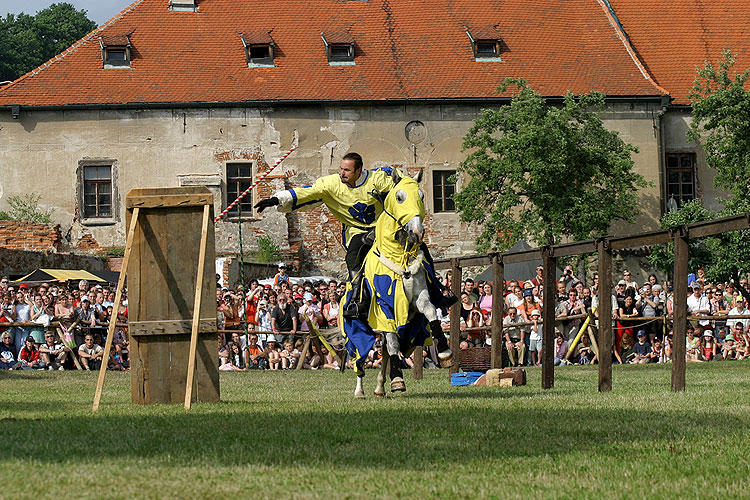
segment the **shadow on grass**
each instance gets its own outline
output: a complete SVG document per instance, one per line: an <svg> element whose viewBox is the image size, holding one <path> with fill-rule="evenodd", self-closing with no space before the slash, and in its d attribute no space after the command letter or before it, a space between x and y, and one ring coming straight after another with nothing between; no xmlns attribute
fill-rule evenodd
<svg viewBox="0 0 750 500"><path fill-rule="evenodd" d="M282 465L313 467L355 467L402 468L406 460L410 468L430 468L443 461L452 463L539 456L557 457L580 452L584 435L587 453L609 454L615 448L623 458L641 453L633 444L644 438L643 422L660 423L649 427L648 440L668 448L670 443L685 437L684 430L693 427L697 420L740 425L736 418L715 408L698 414L693 411L660 412L645 410L604 409L588 408L579 410L505 408L501 410L482 408L443 408L427 404L417 409L401 404L352 412L351 407L335 410L283 412L253 411L250 404L198 405L192 413L165 415L85 415L3 419L3 432L11 446L5 450L5 457L50 463L113 460L153 459L156 463L177 463L203 466ZM31 432L38 436L50 436L63 431L79 438L68 440L64 454L51 456L47 439L23 439ZM711 442L724 436L718 426L702 430L701 442ZM171 413L173 407L149 407L151 413ZM461 392L449 395L462 400Z"/></svg>

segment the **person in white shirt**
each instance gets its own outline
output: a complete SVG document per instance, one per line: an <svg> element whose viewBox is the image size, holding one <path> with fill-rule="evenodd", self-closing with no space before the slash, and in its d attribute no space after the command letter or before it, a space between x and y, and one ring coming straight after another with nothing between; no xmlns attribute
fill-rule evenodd
<svg viewBox="0 0 750 500"><path fill-rule="evenodd" d="M734 331L734 325L738 323L742 324L744 330L746 330L750 324L750 319L731 319L731 317L736 316L750 315L750 311L747 307L743 295L738 295L735 299L733 308L729 312L726 324L729 331Z"/></svg>
<svg viewBox="0 0 750 500"><path fill-rule="evenodd" d="M693 293L687 298L688 314L695 316L705 316L709 314L710 310L710 306L709 299L701 293L702 287L698 282L694 282L692 286L693 288ZM709 324L709 320L699 320L700 326L705 326Z"/></svg>

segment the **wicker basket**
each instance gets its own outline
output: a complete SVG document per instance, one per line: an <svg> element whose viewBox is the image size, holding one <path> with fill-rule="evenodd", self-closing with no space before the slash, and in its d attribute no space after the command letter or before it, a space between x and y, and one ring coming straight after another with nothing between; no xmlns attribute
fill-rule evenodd
<svg viewBox="0 0 750 500"><path fill-rule="evenodd" d="M490 369L491 364L491 347L473 347L459 351L459 366L462 371L480 371L485 372Z"/></svg>

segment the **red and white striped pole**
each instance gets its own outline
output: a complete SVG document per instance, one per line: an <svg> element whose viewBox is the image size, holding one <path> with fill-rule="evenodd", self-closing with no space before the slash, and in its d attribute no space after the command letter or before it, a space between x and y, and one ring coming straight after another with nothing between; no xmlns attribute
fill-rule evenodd
<svg viewBox="0 0 750 500"><path fill-rule="evenodd" d="M298 146L298 139L296 129L295 131L293 145L285 154L274 163L274 165L265 172L249 187L244 191L214 219L215 223L219 221L234 207L239 203L244 196L245 196L255 187L292 153Z"/></svg>

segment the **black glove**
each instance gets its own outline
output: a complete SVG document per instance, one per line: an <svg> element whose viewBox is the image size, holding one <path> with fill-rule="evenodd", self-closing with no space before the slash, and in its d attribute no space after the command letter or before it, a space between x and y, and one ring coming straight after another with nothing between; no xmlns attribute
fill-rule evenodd
<svg viewBox="0 0 750 500"><path fill-rule="evenodd" d="M254 207L260 213L267 208L279 205L279 201L277 197L270 197L272 198L265 199L258 202Z"/></svg>

